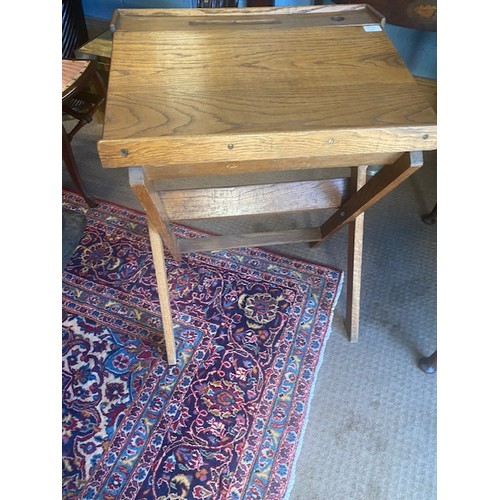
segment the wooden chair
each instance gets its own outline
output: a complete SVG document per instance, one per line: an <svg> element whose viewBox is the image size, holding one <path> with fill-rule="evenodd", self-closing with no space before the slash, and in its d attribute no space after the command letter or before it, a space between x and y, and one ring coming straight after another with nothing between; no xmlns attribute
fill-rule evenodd
<svg viewBox="0 0 500 500"><path fill-rule="evenodd" d="M435 223L437 219L437 203L436 203L433 209L427 214L425 214L421 216L421 220L425 223L430 225Z"/></svg>
<svg viewBox="0 0 500 500"><path fill-rule="evenodd" d="M69 59L62 59L62 110L64 114L78 121L68 133L63 122L62 129L62 156L67 169L77 189L90 207L98 206L94 197L87 193L79 174L75 158L70 144L74 136L82 127L92 121L93 116L105 100L105 88L97 69L97 63L91 60Z"/></svg>

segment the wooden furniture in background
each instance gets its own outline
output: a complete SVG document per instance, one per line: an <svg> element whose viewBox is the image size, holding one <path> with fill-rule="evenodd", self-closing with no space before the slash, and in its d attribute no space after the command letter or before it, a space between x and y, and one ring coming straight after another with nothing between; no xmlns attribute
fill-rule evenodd
<svg viewBox="0 0 500 500"><path fill-rule="evenodd" d="M419 359L418 365L420 369L426 373L427 373L431 374L436 372L437 370L437 350L435 350L434 353L427 357L423 357Z"/></svg>
<svg viewBox="0 0 500 500"><path fill-rule="evenodd" d="M89 40L89 36L85 20L84 12L81 0L62 0L62 58L75 58L75 50Z"/></svg>
<svg viewBox="0 0 500 500"><path fill-rule="evenodd" d="M423 161L422 151L436 149L436 116L384 31L384 18L367 5L333 6L236 9L119 9L112 23L113 49L103 135L97 146L104 168L129 168L130 182L147 215L160 297L168 363L175 364L175 346L165 267L164 244L177 261L187 252L213 251L226 248L300 242L318 245L345 226L349 226L348 329L351 341L358 340L359 329L363 212L418 170ZM329 208L330 214L319 226L259 233L223 235L186 240L177 238L169 226L176 220L307 211ZM168 190L163 186L165 179L225 176L221 187L204 187L194 190ZM353 176L339 179L290 181L290 173L297 170L306 176L312 169L350 167ZM258 184L258 174L280 173L280 183ZM244 186L231 183L232 174L252 174L254 178ZM366 180L366 167L371 164L385 165L376 175Z"/></svg>
<svg viewBox="0 0 500 500"><path fill-rule="evenodd" d="M430 225L435 223L437 219L437 204L435 204L432 210L428 213L421 216L421 220L425 223Z"/></svg>
<svg viewBox="0 0 500 500"><path fill-rule="evenodd" d="M437 25L437 0L371 0L370 5L375 9L383 13L388 23L406 28L430 31L436 31ZM355 4L356 0L335 0L335 4ZM321 5L328 2L324 0L313 0L314 5Z"/></svg>
<svg viewBox="0 0 500 500"><path fill-rule="evenodd" d="M86 124L92 121L93 116L103 103L105 99L105 89L97 69L97 65L93 60L62 59L62 112L77 121L73 124L68 133L63 122L62 129L62 157L68 171L77 189L89 206L94 207L98 204L92 195L87 192L81 179L71 145L74 135ZM93 93L89 90L93 84Z"/></svg>

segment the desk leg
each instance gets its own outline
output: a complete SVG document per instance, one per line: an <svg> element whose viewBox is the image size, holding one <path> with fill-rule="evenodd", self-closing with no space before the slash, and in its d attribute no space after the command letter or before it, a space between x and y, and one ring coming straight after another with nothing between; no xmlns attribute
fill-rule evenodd
<svg viewBox="0 0 500 500"><path fill-rule="evenodd" d="M155 232L158 233L175 260L180 262L181 254L177 240L173 232L168 228L170 223L158 194L144 174L144 170L140 167L129 167L129 180L130 186L146 212L148 223L155 227Z"/></svg>
<svg viewBox="0 0 500 500"><path fill-rule="evenodd" d="M176 355L175 342L169 297L168 279L166 271L165 258L162 238L153 223L150 222L148 217L148 226L157 283L165 341L167 357L167 361L169 365L176 365Z"/></svg>
<svg viewBox="0 0 500 500"><path fill-rule="evenodd" d="M356 189L352 189L349 199L328 219L323 224L320 229L321 239L311 243L311 247L315 247L331 236L342 227L347 224L349 228L349 250L348 269L346 326L351 342L357 342L359 333L359 320L363 227L363 212L370 207L420 168L423 164L423 154L419 152L411 152L407 154L403 154L393 165L386 165L372 178L366 183L366 167L354 167L353 176Z"/></svg>
<svg viewBox="0 0 500 500"><path fill-rule="evenodd" d="M359 333L360 302L362 267L363 236L364 226L364 213L360 213L348 226L348 246L347 295L346 326L350 341L354 343L358 341ZM351 167L351 192L354 193L363 187L366 182L366 176L367 166Z"/></svg>

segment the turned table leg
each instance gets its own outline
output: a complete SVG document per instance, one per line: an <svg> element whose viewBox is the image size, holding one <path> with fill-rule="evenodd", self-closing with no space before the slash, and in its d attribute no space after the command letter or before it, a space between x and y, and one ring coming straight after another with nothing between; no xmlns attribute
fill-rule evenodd
<svg viewBox="0 0 500 500"><path fill-rule="evenodd" d="M63 125L62 130L62 156L68 172L79 193L80 193L85 200L88 206L92 208L98 206L97 201L87 191L81 179L77 166L70 142L70 139Z"/></svg>
<svg viewBox="0 0 500 500"><path fill-rule="evenodd" d="M437 204L436 204L430 213L422 215L421 220L425 223L430 225L435 223L437 219Z"/></svg>
<svg viewBox="0 0 500 500"><path fill-rule="evenodd" d="M426 373L435 373L437 369L437 349L434 353L427 357L423 357L419 360L418 365L420 369Z"/></svg>

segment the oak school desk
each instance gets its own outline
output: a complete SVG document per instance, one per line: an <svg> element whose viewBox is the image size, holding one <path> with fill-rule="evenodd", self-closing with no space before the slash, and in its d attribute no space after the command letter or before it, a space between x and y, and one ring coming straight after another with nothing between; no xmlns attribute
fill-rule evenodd
<svg viewBox="0 0 500 500"><path fill-rule="evenodd" d="M384 18L368 5L345 5L212 9L117 9L111 24L113 43L102 139L98 143L99 155L104 168L128 168L130 184L146 212L158 287L168 364L177 362L165 264L164 246L178 262L184 253L301 242L318 245L347 224L349 228L349 248L347 276L347 328L352 342L358 340L364 212L423 165L423 151L436 149L436 115L384 31ZM171 222L190 219L284 213L331 208L331 214L319 226L269 232L207 236L188 240L177 238L171 229ZM279 172L280 183L169 190L160 185L167 179L226 176ZM347 167L351 177L293 182L286 178L291 171ZM367 179L366 170L369 165L383 165L376 175Z"/></svg>

